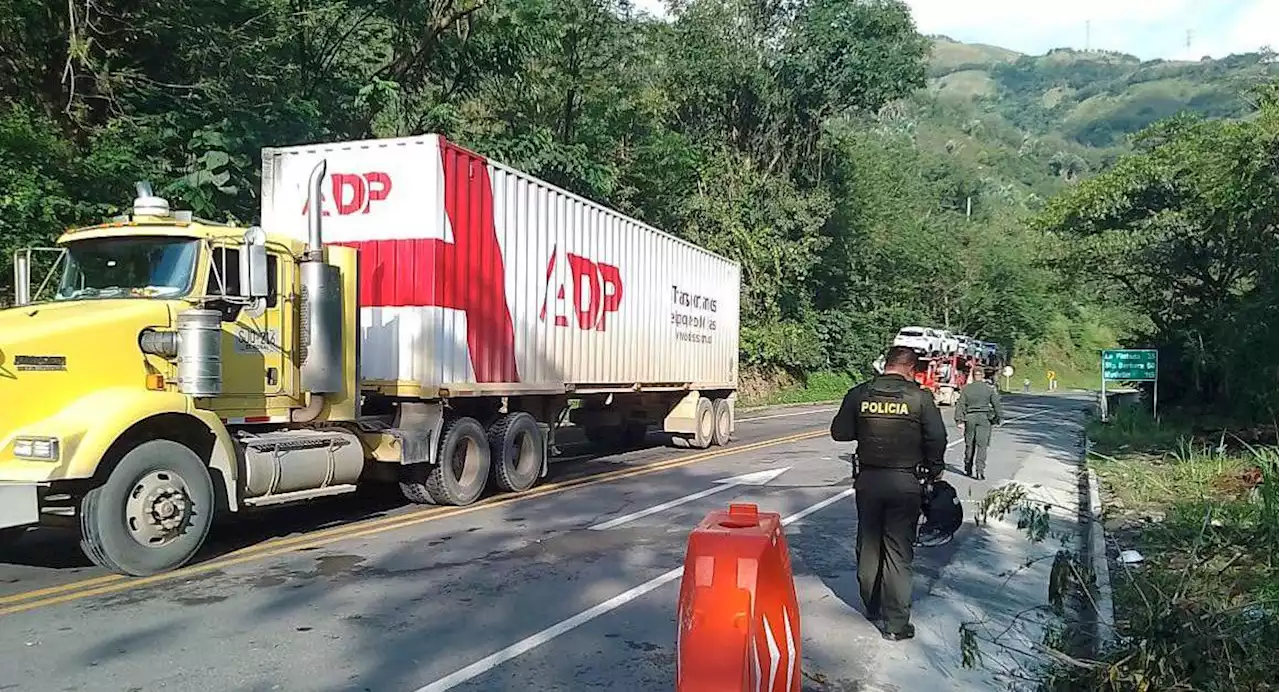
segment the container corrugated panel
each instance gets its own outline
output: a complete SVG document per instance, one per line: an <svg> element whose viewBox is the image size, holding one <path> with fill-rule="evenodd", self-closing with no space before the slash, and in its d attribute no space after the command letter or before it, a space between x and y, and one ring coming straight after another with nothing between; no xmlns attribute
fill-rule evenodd
<svg viewBox="0 0 1280 692"><path fill-rule="evenodd" d="M266 149L263 153L262 223L267 230L306 239L307 175L321 158L327 161L322 227L325 243L356 247L360 250L361 378L368 384L407 384L427 388L478 389L497 393L593 386L682 385L733 387L737 379L740 272L738 264L457 146L434 134L426 136Z"/></svg>

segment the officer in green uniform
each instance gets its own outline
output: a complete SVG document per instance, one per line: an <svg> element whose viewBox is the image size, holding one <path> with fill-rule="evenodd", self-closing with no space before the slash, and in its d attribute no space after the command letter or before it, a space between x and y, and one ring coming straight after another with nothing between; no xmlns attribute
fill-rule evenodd
<svg viewBox="0 0 1280 692"><path fill-rule="evenodd" d="M885 639L895 641L912 638L916 630L910 622L913 546L921 512L922 494L921 479L939 479L945 467L946 429L932 394L913 381L917 355L908 347L893 347L885 354L883 374L848 391L831 425L831 435L835 441L858 441L855 488L857 493L857 568L860 591L868 619L875 623Z"/></svg>
<svg viewBox="0 0 1280 692"><path fill-rule="evenodd" d="M961 391L955 406L955 420L965 439L965 474L980 480L985 479L986 458L990 440L992 426L1000 424L1003 414L1000 395L996 387L986 381L982 369L975 369L971 380Z"/></svg>

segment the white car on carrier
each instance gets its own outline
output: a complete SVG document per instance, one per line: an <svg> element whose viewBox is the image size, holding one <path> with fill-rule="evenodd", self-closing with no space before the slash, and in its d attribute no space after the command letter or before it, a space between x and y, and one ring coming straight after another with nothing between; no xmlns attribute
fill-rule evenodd
<svg viewBox="0 0 1280 692"><path fill-rule="evenodd" d="M902 327L893 340L893 346L905 346L926 354L938 353L941 349L941 338L938 332L930 328L916 326Z"/></svg>
<svg viewBox="0 0 1280 692"><path fill-rule="evenodd" d="M947 330L940 330L940 346L939 351L944 354L952 354L957 352L959 348L959 341L953 333Z"/></svg>

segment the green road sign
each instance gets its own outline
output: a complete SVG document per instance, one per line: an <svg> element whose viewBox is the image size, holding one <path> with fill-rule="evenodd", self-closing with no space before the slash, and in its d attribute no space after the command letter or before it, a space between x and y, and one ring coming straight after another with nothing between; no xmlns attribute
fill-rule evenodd
<svg viewBox="0 0 1280 692"><path fill-rule="evenodd" d="M1116 349L1103 351L1102 358L1102 375L1104 381L1153 381L1157 380L1158 358L1158 352L1153 349Z"/></svg>

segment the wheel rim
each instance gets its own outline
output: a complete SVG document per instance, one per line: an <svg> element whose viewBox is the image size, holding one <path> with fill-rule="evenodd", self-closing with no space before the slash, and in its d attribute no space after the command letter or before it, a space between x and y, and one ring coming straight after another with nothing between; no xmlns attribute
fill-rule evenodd
<svg viewBox="0 0 1280 692"><path fill-rule="evenodd" d="M538 452L532 434L524 433L516 436L512 441L508 450L509 458L514 460L513 468L519 474L531 473L538 460Z"/></svg>
<svg viewBox="0 0 1280 692"><path fill-rule="evenodd" d="M714 416L710 410L707 410L705 414L701 418L699 422L700 433L704 439L709 439L713 433L714 420Z"/></svg>
<svg viewBox="0 0 1280 692"><path fill-rule="evenodd" d="M720 434L721 439L727 439L730 431L729 418L729 413L727 408L721 410L716 420L719 436Z"/></svg>
<svg viewBox="0 0 1280 692"><path fill-rule="evenodd" d="M148 473L137 480L131 489L125 504L126 527L132 539L141 545L151 548L163 547L183 534L193 514L194 507L188 487L181 475L169 470L156 470Z"/></svg>
<svg viewBox="0 0 1280 692"><path fill-rule="evenodd" d="M455 451L451 463L452 475L461 487L468 488L475 484L480 474L480 448L473 440L467 439L464 444L458 446Z"/></svg>

